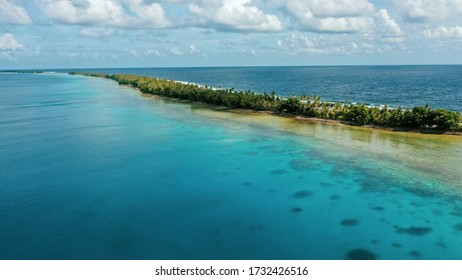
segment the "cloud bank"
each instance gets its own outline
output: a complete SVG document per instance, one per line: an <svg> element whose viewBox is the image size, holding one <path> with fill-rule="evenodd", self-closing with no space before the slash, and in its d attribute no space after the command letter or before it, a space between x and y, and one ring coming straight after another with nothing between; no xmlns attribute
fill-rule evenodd
<svg viewBox="0 0 462 280"><path fill-rule="evenodd" d="M7 0L0 0L0 22L6 23L19 24L27 24L31 23L31 20L28 13L25 9L20 6L13 3Z"/></svg>
<svg viewBox="0 0 462 280"><path fill-rule="evenodd" d="M438 53L452 52L452 56L457 56L462 48L462 0L394 0L390 1L370 0L146 0L0 0L0 26L2 59L10 60L14 57L53 57L54 53L64 58L94 61L116 59L124 65L128 61L143 63L160 61L168 65L171 60L181 64L187 60L202 63L201 58L212 61L216 59L225 63L252 62L257 64L293 58L293 63L299 63L299 59L318 56L329 59L334 55L356 57L363 55L393 53L405 58L410 54L419 52L428 56Z"/></svg>
<svg viewBox="0 0 462 280"><path fill-rule="evenodd" d="M60 23L68 24L91 25L97 25L110 26L122 28L162 28L170 26L170 22L166 19L163 8L157 3L146 4L143 0L135 0L131 1L125 0L94 0L90 1L82 0L38 0L36 2L45 15L51 20Z"/></svg>

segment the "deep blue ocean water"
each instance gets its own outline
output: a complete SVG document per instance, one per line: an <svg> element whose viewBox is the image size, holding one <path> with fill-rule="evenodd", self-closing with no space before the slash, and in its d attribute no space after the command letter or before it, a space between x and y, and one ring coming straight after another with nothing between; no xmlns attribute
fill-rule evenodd
<svg viewBox="0 0 462 280"><path fill-rule="evenodd" d="M257 114L242 114L210 110L199 105L144 97L134 90L104 79L58 74L0 74L0 259L345 259L365 249L379 259L462 259L462 177L461 166L462 138L453 136L407 134L299 121Z"/></svg>
<svg viewBox="0 0 462 280"><path fill-rule="evenodd" d="M312 95L316 94L326 101L365 103L369 105L382 105L410 107L429 105L433 108L444 108L462 112L462 65L426 66L352 66L296 67L228 67L206 68L167 68L85 69L89 71L97 71L115 73L130 73L195 83L214 87L233 88L244 91L249 90L261 93L274 91L280 96L301 95Z"/></svg>

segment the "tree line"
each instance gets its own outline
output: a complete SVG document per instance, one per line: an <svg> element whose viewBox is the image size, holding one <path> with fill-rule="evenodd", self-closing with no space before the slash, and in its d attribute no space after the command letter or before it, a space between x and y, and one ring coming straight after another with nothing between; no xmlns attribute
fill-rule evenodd
<svg viewBox="0 0 462 280"><path fill-rule="evenodd" d="M358 104L338 103L322 101L318 96L305 96L284 98L277 96L275 92L260 94L250 91L237 91L233 89L214 89L209 87L183 83L165 79L127 74L115 74L81 73L72 72L68 74L77 74L96 77L103 77L117 81L121 85L130 85L138 89L143 93L200 102L232 108L248 109L262 111L268 111L276 113L285 113L300 116L332 119L360 125L375 125L387 127L400 127L405 128L462 131L462 113L442 109L431 109L428 105L422 106L416 106L412 109L399 107L395 108L366 106L364 103Z"/></svg>

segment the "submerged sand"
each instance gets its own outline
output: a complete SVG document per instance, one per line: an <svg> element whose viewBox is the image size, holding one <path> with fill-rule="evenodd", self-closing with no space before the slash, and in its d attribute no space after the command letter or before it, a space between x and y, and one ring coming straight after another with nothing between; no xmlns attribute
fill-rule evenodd
<svg viewBox="0 0 462 280"><path fill-rule="evenodd" d="M424 191L445 185L444 192L461 194L462 188L462 138L458 136L442 134L424 134L416 132L403 132L342 125L337 122L328 122L310 119L288 118L276 116L259 112L254 112L239 110L212 110L206 106L192 105L196 113L205 117L223 121L229 121L257 125L264 127L302 136L318 142L330 154L341 159L355 162L362 161L365 168L372 172L387 173L396 177L396 174L404 174L407 185L411 188L420 188Z"/></svg>

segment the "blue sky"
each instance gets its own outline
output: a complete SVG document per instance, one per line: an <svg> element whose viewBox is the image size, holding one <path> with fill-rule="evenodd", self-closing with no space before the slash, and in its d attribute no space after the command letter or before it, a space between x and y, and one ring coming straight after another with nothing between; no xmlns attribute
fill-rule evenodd
<svg viewBox="0 0 462 280"><path fill-rule="evenodd" d="M31 68L124 67L238 66L279 65L342 65L371 64L462 64L462 0L216 0L54 0L0 0L0 69Z"/></svg>

